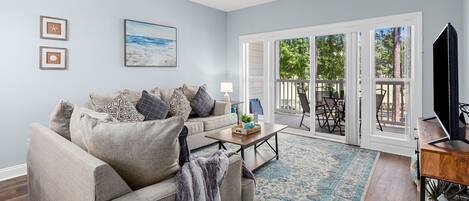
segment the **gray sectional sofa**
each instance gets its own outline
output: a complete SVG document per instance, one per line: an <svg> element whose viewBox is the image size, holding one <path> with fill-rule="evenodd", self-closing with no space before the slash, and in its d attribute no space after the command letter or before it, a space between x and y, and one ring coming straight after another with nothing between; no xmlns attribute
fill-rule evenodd
<svg viewBox="0 0 469 201"><path fill-rule="evenodd" d="M29 200L34 201L55 201L59 200L76 201L105 201L109 200L124 201L140 201L175 200L176 188L175 176L146 187L139 189L132 189L110 165L94 156L59 134L47 127L35 123L30 126L30 141L27 156L27 160L29 191ZM230 103L216 102L212 116L201 118L190 118L184 123L189 130L188 145L192 150L215 142L204 137L206 134L213 133L229 127L238 122L235 114L230 113ZM220 189L222 201L254 201L255 186L254 181L242 177L242 159L236 155L231 157L229 167Z"/></svg>

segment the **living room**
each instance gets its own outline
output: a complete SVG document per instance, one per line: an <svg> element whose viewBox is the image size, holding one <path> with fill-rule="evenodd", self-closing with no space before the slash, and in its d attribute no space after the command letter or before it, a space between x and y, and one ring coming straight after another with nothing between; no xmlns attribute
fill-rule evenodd
<svg viewBox="0 0 469 201"><path fill-rule="evenodd" d="M469 103L469 86L464 77L469 75L469 39L469 2L465 0L360 0L345 1L333 0L169 0L101 1L17 0L0 2L1 24L5 27L0 35L6 48L1 50L3 71L0 75L0 81L5 97L17 98L3 100L0 142L0 200L314 200L438 200L468 200L469 176L466 172L469 146L461 144L428 145L422 133L441 132L451 136L449 129L438 130L440 123L434 120L424 122L419 118L429 118L436 115L444 126L434 100L439 97L435 92L436 40L446 31L458 34L447 41L458 41L446 48L457 55L446 59L448 68L459 70L458 79L450 78L451 87L459 85L458 96L450 93L461 105L459 114L466 115L463 103ZM187 186L212 192L209 196L194 193L194 189L182 192L184 176L195 178L191 168L203 169L205 158L219 161L217 183L212 186ZM447 161L443 164L422 164L425 151L452 155L460 158L428 157L426 161ZM212 181L199 172L203 184Z"/></svg>

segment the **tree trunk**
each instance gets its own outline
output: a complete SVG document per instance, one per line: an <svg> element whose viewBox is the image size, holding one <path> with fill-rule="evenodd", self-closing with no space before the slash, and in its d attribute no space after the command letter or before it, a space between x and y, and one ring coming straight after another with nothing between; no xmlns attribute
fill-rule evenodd
<svg viewBox="0 0 469 201"><path fill-rule="evenodd" d="M393 59L393 72L394 78L401 78L401 49L400 32L400 28L394 28L393 31L394 46L393 51L394 58ZM401 112L401 86L395 85L394 84L393 97L393 120L398 122L399 120L400 122Z"/></svg>

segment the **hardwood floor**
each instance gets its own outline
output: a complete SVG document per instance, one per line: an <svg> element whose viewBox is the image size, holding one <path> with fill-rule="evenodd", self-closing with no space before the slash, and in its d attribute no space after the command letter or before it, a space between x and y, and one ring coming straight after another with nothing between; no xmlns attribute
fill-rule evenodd
<svg viewBox="0 0 469 201"><path fill-rule="evenodd" d="M409 172L410 158L385 153L381 153L374 172L371 179L365 201L416 201L418 197L416 187L411 181ZM1 182L0 183L0 201L27 201L27 181L26 176L16 178Z"/></svg>
<svg viewBox="0 0 469 201"><path fill-rule="evenodd" d="M417 194L417 188L415 184L411 181L410 172L410 158L391 154L381 153L380 157L378 161L371 179L366 196L366 201L414 201L418 200Z"/></svg>
<svg viewBox="0 0 469 201"><path fill-rule="evenodd" d="M0 183L0 201L26 201L27 199L27 178L26 176L22 176L20 177L15 178L1 182Z"/></svg>

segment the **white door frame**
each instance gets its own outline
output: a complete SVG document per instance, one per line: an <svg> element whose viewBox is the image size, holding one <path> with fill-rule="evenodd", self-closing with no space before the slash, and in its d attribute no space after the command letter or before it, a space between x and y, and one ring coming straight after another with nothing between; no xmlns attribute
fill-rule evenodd
<svg viewBox="0 0 469 201"><path fill-rule="evenodd" d="M370 58L372 44L370 43L371 31L380 28L406 26L412 26L414 41L412 48L413 59L414 58L412 75L413 79L411 84L413 87L410 106L412 109L411 113L410 126L415 127L417 117L422 117L422 45L423 41L422 32L422 13L419 12L405 14L367 19L323 25L256 34L244 35L239 37L240 59L239 63L240 67L240 97L243 101L246 93L244 82L246 81L243 60L243 44L248 42L263 41L265 54L264 59L269 60L264 63L264 71L268 76L269 84L265 85L267 88L265 95L267 100L274 100L275 91L274 76L275 41L284 39L336 34L337 33L345 33L350 34L350 41L357 39L350 33L362 33L361 37L363 62L362 77L369 77L372 75L371 79L362 79L364 101L361 105L372 105L375 98L371 93L374 86L374 69L371 68L374 58ZM363 126L367 122L368 126L362 127L362 134L360 142L361 147L366 148L404 155L410 155L415 148L416 144L412 133L408 133L405 138L398 139L380 135L374 135L374 124L368 122L375 122L372 107L362 107L362 116ZM267 114L269 122L274 122L274 101L269 101L268 106ZM356 121L348 121L347 128L355 130L350 132L358 132ZM354 73L347 69L347 81L352 82L354 78L350 74ZM357 61L347 61L348 69L352 66L356 66ZM350 111L358 111L357 104L350 104ZM359 89L350 89L348 95L353 95ZM311 114L311 122L315 122L314 114ZM314 108L314 101L311 101L311 108ZM315 82L315 76L311 76L311 80ZM312 93L310 97L313 100L315 93ZM314 48L311 48L312 55ZM315 129L311 129L313 133Z"/></svg>

